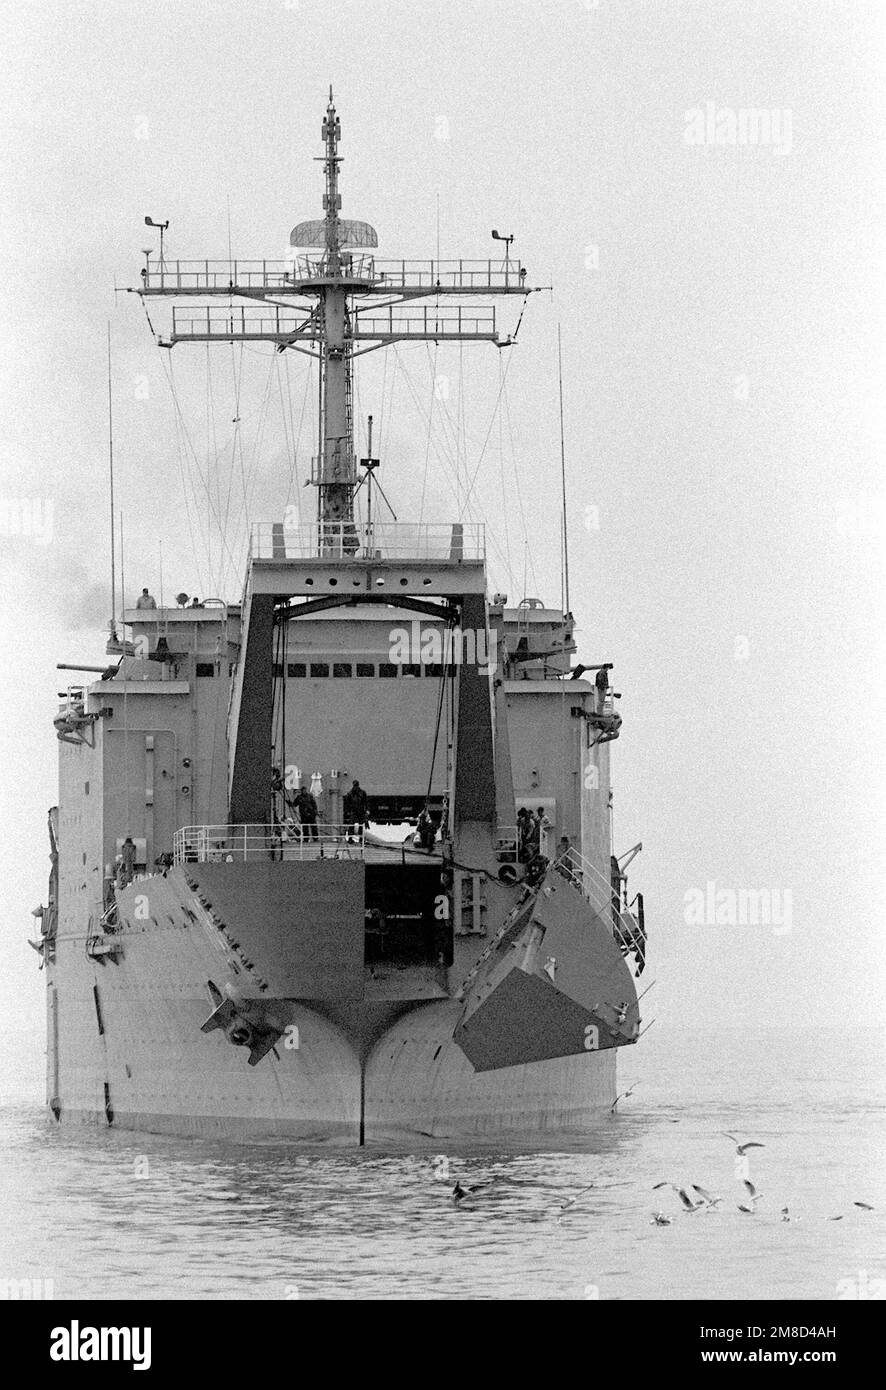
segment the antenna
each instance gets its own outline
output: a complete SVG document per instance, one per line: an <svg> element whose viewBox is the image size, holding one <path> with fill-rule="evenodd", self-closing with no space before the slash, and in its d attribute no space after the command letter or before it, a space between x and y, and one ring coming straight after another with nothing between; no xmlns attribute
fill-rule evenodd
<svg viewBox="0 0 886 1390"><path fill-rule="evenodd" d="M361 466L366 469L367 493L367 534L371 550L372 526L372 478L374 470L379 466L379 459L372 457L373 416L369 414L368 419L367 444L367 457L360 460Z"/></svg>
<svg viewBox="0 0 886 1390"><path fill-rule="evenodd" d="M111 327L108 321L107 330L108 399L108 405L110 505L110 550L111 572L111 600L110 641L117 641L117 634L115 614L116 608L115 522L114 483L113 440L112 379L111 350Z"/></svg>
<svg viewBox="0 0 886 1390"><path fill-rule="evenodd" d="M119 516L120 558L121 591L121 622L125 616L125 590L124 567L123 526L123 514L121 509ZM124 624L124 655L125 653L125 622Z"/></svg>
<svg viewBox="0 0 886 1390"><path fill-rule="evenodd" d="M169 221L161 222L156 221L147 215L144 220L146 225L157 229L160 233L159 261L161 272L164 268L164 235L169 225Z"/></svg>
<svg viewBox="0 0 886 1390"><path fill-rule="evenodd" d="M160 260L147 256L137 294L177 299L183 293L260 301L234 312L207 307L205 318L193 316L187 307L172 307L172 333L157 340L168 349L177 343L267 341L318 360L319 429L316 461L310 482L318 489L319 553L352 552L359 528L354 520L354 498L361 481L354 439L354 358L402 342L486 342L502 348L514 341L499 334L495 310L452 304L453 296L528 295L524 269L512 255L514 236L494 229L493 239L503 245L504 260L482 259L485 270L465 269L461 260L439 264L442 236L442 198L436 197L436 261L429 276L417 261L377 262L373 256L351 255L352 248L370 250L378 246L377 232L366 222L341 218L341 125L331 87L322 125L324 187L323 216L298 223L290 234L290 246L321 249L321 255L296 256L283 278L276 268L248 272L248 284L233 284L229 262L203 262L203 270L184 272L180 261L164 264L166 223L147 218L147 226L160 228ZM380 500L390 507L377 473L372 478L372 504L377 515ZM432 298L442 303L417 305L412 301ZM298 303L281 303L281 296L293 295Z"/></svg>
<svg viewBox="0 0 886 1390"><path fill-rule="evenodd" d="M564 614L569 613L569 578L567 509L563 391L561 325L558 321L557 337L558 349L559 411L560 427L561 479L562 505L562 555L561 600Z"/></svg>
<svg viewBox="0 0 886 1390"><path fill-rule="evenodd" d="M359 460L360 466L366 470L365 479L357 486L361 486L364 480L367 484L367 543L371 549L372 539L372 492L374 472L380 466L380 459L372 455L373 415L368 415L368 431L367 452L368 456ZM397 517L378 479L375 479L375 485L395 521Z"/></svg>

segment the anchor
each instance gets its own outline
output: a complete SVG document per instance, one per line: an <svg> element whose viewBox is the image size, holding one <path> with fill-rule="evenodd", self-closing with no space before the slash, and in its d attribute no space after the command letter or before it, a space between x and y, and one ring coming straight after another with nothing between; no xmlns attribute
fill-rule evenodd
<svg viewBox="0 0 886 1390"><path fill-rule="evenodd" d="M248 1064L253 1067L271 1050L287 1028L289 1022L282 1018L269 1001L244 995L240 989L227 983L223 994L211 980L206 983L214 1007L212 1013L201 1026L201 1032L208 1033L220 1028L231 1045L250 1048Z"/></svg>

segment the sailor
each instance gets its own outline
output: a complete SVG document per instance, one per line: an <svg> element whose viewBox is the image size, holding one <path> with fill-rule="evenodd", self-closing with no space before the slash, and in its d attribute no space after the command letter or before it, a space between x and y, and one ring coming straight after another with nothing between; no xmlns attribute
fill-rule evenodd
<svg viewBox="0 0 886 1390"><path fill-rule="evenodd" d="M146 586L136 601L136 609L157 609L156 602Z"/></svg>
<svg viewBox="0 0 886 1390"><path fill-rule="evenodd" d="M569 837L564 835L559 838L556 863L560 873L572 884L580 889L581 885L580 878L569 857L571 846Z"/></svg>
<svg viewBox="0 0 886 1390"><path fill-rule="evenodd" d="M521 851L521 861L527 862L534 858L539 852L539 827L536 818L528 808L521 808L522 819L519 823Z"/></svg>
<svg viewBox="0 0 886 1390"><path fill-rule="evenodd" d="M613 915L616 919L621 907L622 876L618 860L615 855L610 855L610 876L612 909Z"/></svg>
<svg viewBox="0 0 886 1390"><path fill-rule="evenodd" d="M135 870L135 864L136 848L131 836L127 836L123 843L121 853L121 874L122 886L126 886L133 881Z"/></svg>
<svg viewBox="0 0 886 1390"><path fill-rule="evenodd" d="M517 812L517 821L516 825L517 837L518 860L523 863L525 859L526 817L527 813L525 807L520 807Z"/></svg>
<svg viewBox="0 0 886 1390"><path fill-rule="evenodd" d="M359 781L355 778L349 791L343 799L343 810L346 826L349 834L357 834L367 824L368 816L368 799L365 791L360 785Z"/></svg>
<svg viewBox="0 0 886 1390"><path fill-rule="evenodd" d="M283 778L279 767L274 764L271 775L271 790L272 818L275 823L284 819L285 803L285 787Z"/></svg>
<svg viewBox="0 0 886 1390"><path fill-rule="evenodd" d="M301 784L295 802L295 806L299 814L300 821L305 838L311 838L315 840L319 838L317 823L318 807L314 795Z"/></svg>
<svg viewBox="0 0 886 1390"><path fill-rule="evenodd" d="M432 852L434 848L436 837L436 827L427 802L418 818L417 827L419 843L424 850Z"/></svg>
<svg viewBox="0 0 886 1390"><path fill-rule="evenodd" d="M550 833L553 828L552 824L548 818L543 807L539 806L537 809L537 823L539 834L539 852L547 857L550 857L550 842L551 838Z"/></svg>

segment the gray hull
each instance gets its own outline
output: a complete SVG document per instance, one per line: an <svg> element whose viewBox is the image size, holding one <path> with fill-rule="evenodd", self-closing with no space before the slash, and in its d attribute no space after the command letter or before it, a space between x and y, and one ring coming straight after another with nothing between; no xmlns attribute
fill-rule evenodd
<svg viewBox="0 0 886 1390"><path fill-rule="evenodd" d="M452 1037L463 1004L451 999L363 1008L343 1005L330 1012L296 1002L288 1005L292 1030L256 1065L250 1067L246 1048L231 1045L222 1031L200 1031L212 1008L205 982L224 977L226 960L203 930L171 920L120 936L120 954L91 959L78 939L59 940L48 980L48 1100L55 1118L150 1132L251 1141L358 1144L400 1143L424 1138L555 1142L578 1134L611 1106L615 1096L615 1049L477 1072Z"/></svg>

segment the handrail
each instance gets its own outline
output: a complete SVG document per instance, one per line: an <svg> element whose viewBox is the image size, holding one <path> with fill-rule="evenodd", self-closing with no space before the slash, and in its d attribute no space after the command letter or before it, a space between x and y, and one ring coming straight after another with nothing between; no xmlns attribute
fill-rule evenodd
<svg viewBox="0 0 886 1390"><path fill-rule="evenodd" d="M632 950L643 944L642 940L633 929L630 916L613 902L612 886L594 864L571 846L555 860L554 868L577 887L599 915L604 918L609 915L613 935L624 951Z"/></svg>
<svg viewBox="0 0 886 1390"><path fill-rule="evenodd" d="M465 522L447 523L374 522L370 524L356 521L332 522L325 521L288 527L283 523L265 522L254 524L250 532L250 558L254 560L333 559L338 561L395 560L482 561L485 557L485 530L482 523Z"/></svg>
<svg viewBox="0 0 886 1390"><path fill-rule="evenodd" d="M359 825L286 821L285 823L187 826L175 832L173 848L173 864L246 862L252 860L286 861L325 858L362 858L364 853L364 828Z"/></svg>
<svg viewBox="0 0 886 1390"><path fill-rule="evenodd" d="M291 291L303 283L327 278L328 264L326 252L319 252L285 259L196 259L148 261L142 273L142 287L147 292L171 293L228 292L236 293L237 289ZM442 260L428 259L378 259L370 255L346 253L339 273L346 279L369 282L379 294L391 290L466 291L481 294L487 289L493 291L519 291L525 287L526 271L519 260L486 258Z"/></svg>
<svg viewBox="0 0 886 1390"><path fill-rule="evenodd" d="M274 337L283 340L320 341L322 328L305 310L268 301L260 306L173 305L172 330L174 338L229 339ZM435 305L390 305L368 306L356 313L346 332L349 341L374 341L381 337L419 337L425 339L477 337L495 339L497 331L495 309L475 306L439 308Z"/></svg>

